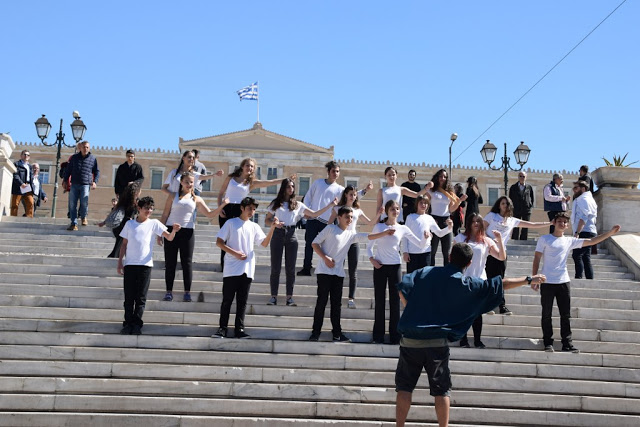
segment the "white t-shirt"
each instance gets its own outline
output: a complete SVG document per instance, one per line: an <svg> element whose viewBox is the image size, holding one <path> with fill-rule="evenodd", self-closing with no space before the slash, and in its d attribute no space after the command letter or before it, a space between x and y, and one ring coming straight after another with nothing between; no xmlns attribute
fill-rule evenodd
<svg viewBox="0 0 640 427"><path fill-rule="evenodd" d="M512 217L507 217L506 219L497 213L490 212L485 215L484 219L489 225L486 230L487 236L493 238L493 234L492 231L496 230L501 234L502 238L503 245L507 246L506 245L508 241L511 237L511 233L514 227L516 227L521 223L520 219Z"/></svg>
<svg viewBox="0 0 640 427"><path fill-rule="evenodd" d="M243 199L249 195L250 189L250 184L240 183L237 182L234 177L231 177L227 186L225 193L225 197L229 199L229 203L234 204L240 204Z"/></svg>
<svg viewBox="0 0 640 427"><path fill-rule="evenodd" d="M341 197L344 188L336 182L328 185L325 179L319 179L314 181L306 194L304 199L309 209L316 211L322 209L330 203L337 197ZM315 219L325 223L327 223L331 215L331 210L329 209Z"/></svg>
<svg viewBox="0 0 640 427"><path fill-rule="evenodd" d="M405 239L419 247L423 251L427 246L427 239L424 238L424 234L418 237L405 225L398 224L390 226L384 223L377 223L372 230L372 234L379 233L391 228L396 230L393 235L387 235L375 240L368 240L367 250L369 258L373 257L379 262L384 265L390 265L401 264L402 260L399 252L400 246L400 242ZM375 257L373 248L377 245Z"/></svg>
<svg viewBox="0 0 640 427"><path fill-rule="evenodd" d="M550 234L539 237L535 251L542 253L542 269L538 272L546 276L546 283L555 284L569 283L570 279L566 264L570 251L583 246L584 239L564 236L556 237Z"/></svg>
<svg viewBox="0 0 640 427"><path fill-rule="evenodd" d="M386 204L389 200L393 200L397 203L400 208L400 211L398 217L400 219L404 218L402 208L402 196L401 192L403 187L396 185L392 187L386 187L381 189L382 193L382 207L384 208ZM386 220L387 216L385 212L383 212L380 217L381 220Z"/></svg>
<svg viewBox="0 0 640 427"><path fill-rule="evenodd" d="M414 212L407 217L405 224L413 233L416 237L420 237L424 236L424 232L428 231L435 234L440 237L443 237L451 232L448 227L440 229L439 227L431 215L425 214L420 215ZM424 246L416 245L407 239L402 239L402 252L407 252L411 254L418 254L430 251L431 236L427 239L425 248Z"/></svg>
<svg viewBox="0 0 640 427"><path fill-rule="evenodd" d="M295 209L290 211L289 206L289 202L284 202L275 212L272 208L273 204L270 204L268 208L268 212L272 213L281 222L286 226L294 226L304 215L305 210L309 208L303 203L298 201Z"/></svg>
<svg viewBox="0 0 640 427"><path fill-rule="evenodd" d="M180 198L178 193L175 193L174 199L172 203L171 210L166 222L167 224L172 225L176 223L180 225L183 228L188 228L192 229L195 227L194 218L194 213L196 209L196 203L193 199L190 194L182 198Z"/></svg>
<svg viewBox="0 0 640 427"><path fill-rule="evenodd" d="M487 279L485 269L487 257L490 253L490 248L493 247L498 250L497 244L492 239L485 237L484 243L480 243L473 241L465 242L466 236L461 233L456 236L454 240L457 243L466 243L473 249L473 255L471 263L464 272L464 275L470 277L478 277L482 279Z"/></svg>
<svg viewBox="0 0 640 427"><path fill-rule="evenodd" d="M164 183L169 185L167 190L176 194L180 189L180 185L181 173L176 173L178 169L172 169L169 173ZM194 185L196 189L200 182L199 178L201 175L200 173L191 171L194 176Z"/></svg>
<svg viewBox="0 0 640 427"><path fill-rule="evenodd" d="M343 230L338 226L334 224L330 224L321 231L311 243L319 244L325 254L333 259L335 263L334 268L329 268L326 264L323 259L319 260L314 273L321 274L335 275L341 277L345 277L344 268L344 262L347 256L351 244L358 242L358 243L368 241L368 233L357 233L356 231L347 229Z"/></svg>
<svg viewBox="0 0 640 427"><path fill-rule="evenodd" d="M450 216L449 208L450 200L446 195L439 191L428 190L431 197L430 203L431 207L431 214L436 216L445 217Z"/></svg>
<svg viewBox="0 0 640 427"><path fill-rule="evenodd" d="M153 246L155 242L155 236L162 236L165 231L167 231L167 227L156 219L148 219L143 222L139 222L136 220L128 220L120 233L121 238L127 239L127 245L125 257L123 261L123 266L132 265L140 265L152 267L153 263L152 255L153 253Z"/></svg>
<svg viewBox="0 0 640 427"><path fill-rule="evenodd" d="M356 228L359 217L364 213L361 209L352 207L353 218L352 223L346 228L349 230L356 231ZM337 215L339 210L342 206L336 206L332 209L334 210L336 215Z"/></svg>
<svg viewBox="0 0 640 427"><path fill-rule="evenodd" d="M240 260L233 256L228 254L225 258L223 273L223 277L241 276L242 274L246 274L248 278L253 278L255 271L255 267L256 261L255 256L254 245L262 243L266 236L259 225L249 220L245 221L238 217L227 220L223 226L219 231L215 239L221 238L228 246L237 251L241 251L248 256L245 260Z"/></svg>

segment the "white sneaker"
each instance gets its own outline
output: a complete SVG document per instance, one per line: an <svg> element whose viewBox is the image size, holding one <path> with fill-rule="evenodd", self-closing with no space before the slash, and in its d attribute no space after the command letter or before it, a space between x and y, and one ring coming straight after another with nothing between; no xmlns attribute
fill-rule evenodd
<svg viewBox="0 0 640 427"><path fill-rule="evenodd" d="M355 300L350 299L349 301L348 299L348 308L351 309L356 309L356 305L354 301Z"/></svg>

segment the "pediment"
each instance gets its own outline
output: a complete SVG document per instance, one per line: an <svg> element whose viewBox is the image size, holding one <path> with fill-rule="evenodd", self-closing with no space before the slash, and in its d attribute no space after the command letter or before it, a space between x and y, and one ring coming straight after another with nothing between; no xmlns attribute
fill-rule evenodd
<svg viewBox="0 0 640 427"><path fill-rule="evenodd" d="M333 146L327 148L319 146L263 129L259 123L256 123L252 129L190 140L184 140L180 139L180 149L197 148L201 150L221 148L222 149L232 149L260 151L272 151L304 153L317 153L333 155Z"/></svg>

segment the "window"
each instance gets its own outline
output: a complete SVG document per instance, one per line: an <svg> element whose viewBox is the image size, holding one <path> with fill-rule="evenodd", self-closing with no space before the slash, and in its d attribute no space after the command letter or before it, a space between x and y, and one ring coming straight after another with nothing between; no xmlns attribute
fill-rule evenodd
<svg viewBox="0 0 640 427"><path fill-rule="evenodd" d="M488 198L487 196L488 202L486 203L490 206L494 206L493 205L500 196L500 192L501 188L499 185L493 184L487 184L487 190Z"/></svg>
<svg viewBox="0 0 640 427"><path fill-rule="evenodd" d="M213 179L208 179L210 180L202 181L202 190L203 192L207 191L211 191L211 180Z"/></svg>
<svg viewBox="0 0 640 427"><path fill-rule="evenodd" d="M259 166L256 171L255 174L255 179L261 179L261 167ZM260 193L260 189L259 188L255 188L249 192L252 194L258 194Z"/></svg>
<svg viewBox="0 0 640 427"><path fill-rule="evenodd" d="M353 186L354 188L358 189L359 179L355 177L345 177L345 187L349 186Z"/></svg>
<svg viewBox="0 0 640 427"><path fill-rule="evenodd" d="M387 187L387 183L386 178L382 178L381 180L380 178L380 188L382 188L382 189Z"/></svg>
<svg viewBox="0 0 640 427"><path fill-rule="evenodd" d="M40 171L38 177L39 180L41 184L48 184L49 182L50 173L51 165L41 164L40 165Z"/></svg>
<svg viewBox="0 0 640 427"><path fill-rule="evenodd" d="M276 179L277 177L277 168L273 168L269 167L268 169L267 176L267 180ZM267 194L277 194L278 189L278 185L274 185L267 187Z"/></svg>
<svg viewBox="0 0 640 427"><path fill-rule="evenodd" d="M259 224L259 214L257 213L255 213L251 219L251 221L256 223Z"/></svg>
<svg viewBox="0 0 640 427"><path fill-rule="evenodd" d="M297 194L301 197L302 197L308 192L310 185L310 177L299 177L298 180L299 180L298 187L298 192Z"/></svg>
<svg viewBox="0 0 640 427"><path fill-rule="evenodd" d="M119 167L119 166L117 163L116 165L112 165L112 176L111 185L112 187L115 186L115 180L117 171Z"/></svg>
<svg viewBox="0 0 640 427"><path fill-rule="evenodd" d="M150 173L151 171L151 184L150 188L153 189L161 189L163 184L163 170L161 169L157 169L151 168Z"/></svg>

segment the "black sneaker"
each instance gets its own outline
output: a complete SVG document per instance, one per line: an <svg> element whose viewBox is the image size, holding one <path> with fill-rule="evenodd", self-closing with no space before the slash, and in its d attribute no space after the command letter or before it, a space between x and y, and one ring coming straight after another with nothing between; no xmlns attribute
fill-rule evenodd
<svg viewBox="0 0 640 427"><path fill-rule="evenodd" d="M227 338L227 328L221 327L220 327L212 337L215 338Z"/></svg>
<svg viewBox="0 0 640 427"><path fill-rule="evenodd" d="M236 329L235 332L235 338L241 339L244 338L248 338L251 336L245 332L244 329Z"/></svg>
<svg viewBox="0 0 640 427"><path fill-rule="evenodd" d="M562 351L564 352L579 353L580 351L571 344L564 344L562 347Z"/></svg>
<svg viewBox="0 0 640 427"><path fill-rule="evenodd" d="M554 352L554 349L553 345L546 345L544 349L546 353L547 352Z"/></svg>
<svg viewBox="0 0 640 427"><path fill-rule="evenodd" d="M460 346L461 347L466 348L470 348L470 346L468 340L461 340L459 344Z"/></svg>
<svg viewBox="0 0 640 427"><path fill-rule="evenodd" d="M288 306L292 306L294 307L298 305L294 302L293 298L288 298L286 301L286 305Z"/></svg>
<svg viewBox="0 0 640 427"><path fill-rule="evenodd" d="M310 341L317 342L319 339L320 334L312 333L308 340Z"/></svg>
<svg viewBox="0 0 640 427"><path fill-rule="evenodd" d="M505 306L501 306L499 309L499 313L503 315L512 315L513 313Z"/></svg>
<svg viewBox="0 0 640 427"><path fill-rule="evenodd" d="M297 272L297 276L311 276L311 271L306 269L303 269Z"/></svg>
<svg viewBox="0 0 640 427"><path fill-rule="evenodd" d="M276 297L271 297L267 304L270 305L277 305L277 301Z"/></svg>
<svg viewBox="0 0 640 427"><path fill-rule="evenodd" d="M131 328L131 334L134 335L141 335L141 326L139 325L133 325Z"/></svg>
<svg viewBox="0 0 640 427"><path fill-rule="evenodd" d="M476 342L478 343L474 343L474 346L477 348L481 349L485 349L487 347L480 341Z"/></svg>
<svg viewBox="0 0 640 427"><path fill-rule="evenodd" d="M132 331L132 325L126 325L120 330L120 334L125 335L130 335Z"/></svg>
<svg viewBox="0 0 640 427"><path fill-rule="evenodd" d="M341 333L341 334L337 336L333 336L333 341L337 343L340 342L348 343L352 342L350 338Z"/></svg>

